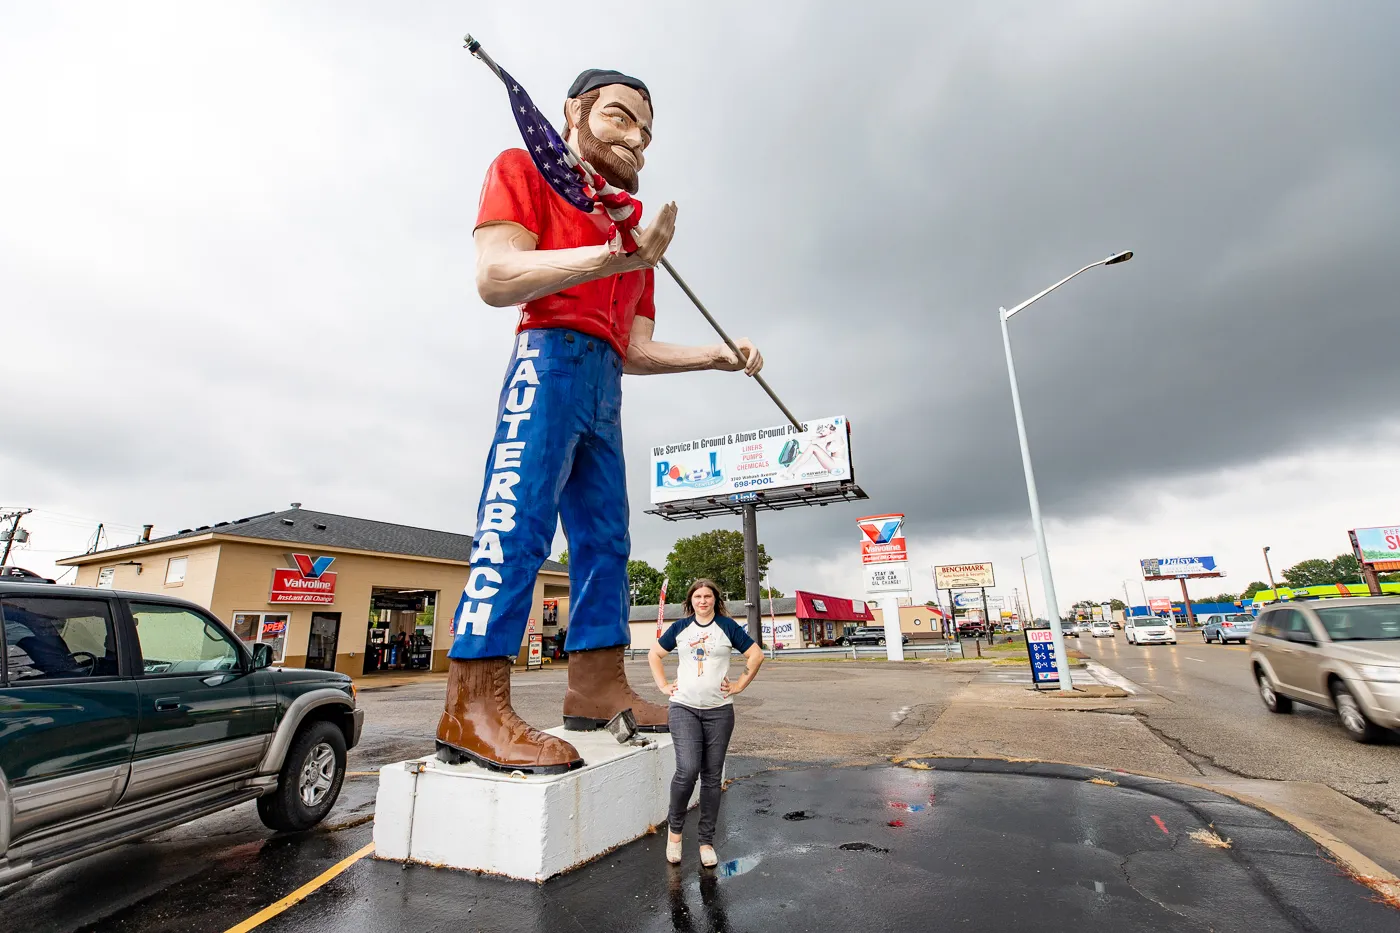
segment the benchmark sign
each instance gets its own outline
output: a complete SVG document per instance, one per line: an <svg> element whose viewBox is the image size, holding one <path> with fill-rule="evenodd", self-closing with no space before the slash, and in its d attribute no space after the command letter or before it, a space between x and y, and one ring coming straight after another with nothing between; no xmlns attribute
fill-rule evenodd
<svg viewBox="0 0 1400 933"><path fill-rule="evenodd" d="M995 586L993 567L992 562L934 566L934 572L936 589L991 588Z"/></svg>
<svg viewBox="0 0 1400 933"><path fill-rule="evenodd" d="M806 422L802 433L790 424L698 438L653 447L650 477L652 504L722 496L739 502L763 492L812 484L854 480L850 454L849 424L845 417L835 416Z"/></svg>

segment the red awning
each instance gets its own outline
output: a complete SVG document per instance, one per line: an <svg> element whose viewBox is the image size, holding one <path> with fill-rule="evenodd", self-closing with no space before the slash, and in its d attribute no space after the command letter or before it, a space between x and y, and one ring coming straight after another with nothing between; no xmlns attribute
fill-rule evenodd
<svg viewBox="0 0 1400 933"><path fill-rule="evenodd" d="M795 592L797 618L804 620L824 620L844 622L873 622L873 615L867 602L801 591Z"/></svg>

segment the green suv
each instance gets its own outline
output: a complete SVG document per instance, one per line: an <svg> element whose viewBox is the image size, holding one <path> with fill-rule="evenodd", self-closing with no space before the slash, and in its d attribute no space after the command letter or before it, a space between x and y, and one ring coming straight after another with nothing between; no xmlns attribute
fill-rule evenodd
<svg viewBox="0 0 1400 933"><path fill-rule="evenodd" d="M338 798L345 772L347 750L358 742L363 721L350 677L333 672L272 668L268 645L247 647L205 609L186 601L133 592L0 581L0 844L0 885L254 798L262 821L274 830L305 830L322 820Z"/></svg>

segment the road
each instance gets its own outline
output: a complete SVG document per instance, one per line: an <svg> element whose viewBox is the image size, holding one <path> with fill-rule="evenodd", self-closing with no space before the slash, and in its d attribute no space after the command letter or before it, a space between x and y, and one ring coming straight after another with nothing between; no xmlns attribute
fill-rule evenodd
<svg viewBox="0 0 1400 933"><path fill-rule="evenodd" d="M1130 646L1119 631L1113 639L1078 638L1078 647L1091 657L1129 679L1160 701L1141 705L1138 715L1150 729L1206 774L1233 774L1250 778L1321 782L1400 823L1400 741L1393 736L1374 746L1350 741L1331 713L1297 705L1291 716L1268 713L1256 692L1245 646L1205 644L1198 634L1185 634L1178 645Z"/></svg>

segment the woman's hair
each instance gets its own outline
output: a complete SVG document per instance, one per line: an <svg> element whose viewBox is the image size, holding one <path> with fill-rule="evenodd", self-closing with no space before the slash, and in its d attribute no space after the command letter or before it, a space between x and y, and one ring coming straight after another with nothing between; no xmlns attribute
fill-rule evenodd
<svg viewBox="0 0 1400 933"><path fill-rule="evenodd" d="M694 581L689 588L684 603L683 610L686 615L694 615L695 611L691 598L696 591L701 588L708 588L715 597L714 611L716 616L727 616L727 611L724 599L718 586L711 580L702 578Z"/></svg>

